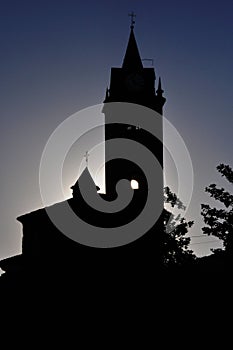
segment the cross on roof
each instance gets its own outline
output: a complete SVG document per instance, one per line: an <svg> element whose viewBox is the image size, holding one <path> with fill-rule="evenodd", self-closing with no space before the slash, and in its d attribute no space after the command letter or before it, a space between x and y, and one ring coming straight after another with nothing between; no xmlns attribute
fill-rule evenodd
<svg viewBox="0 0 233 350"><path fill-rule="evenodd" d="M131 16L131 27L129 28L133 29L134 27L135 22L134 18L136 18L136 13L135 15L133 11L129 14L128 15L130 18Z"/></svg>
<svg viewBox="0 0 233 350"><path fill-rule="evenodd" d="M88 163L89 157L90 155L88 151L87 150L84 156L86 161L86 165L88 168Z"/></svg>

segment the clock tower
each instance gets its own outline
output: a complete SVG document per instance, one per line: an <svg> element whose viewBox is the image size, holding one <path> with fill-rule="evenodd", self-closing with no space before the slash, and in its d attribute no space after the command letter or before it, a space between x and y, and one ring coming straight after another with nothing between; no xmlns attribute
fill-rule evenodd
<svg viewBox="0 0 233 350"><path fill-rule="evenodd" d="M104 104L103 112L105 115L105 136L106 144L105 148L106 162L105 168L106 184L106 196L111 199L115 199L117 195L115 191L116 182L124 178L128 179L133 184L132 188L136 189L143 194L144 187L142 175L132 163L128 162L128 166L125 160L121 159L113 161L107 161L113 158L111 145L107 140L124 138L133 140L143 145L152 152L163 169L163 123L162 119L163 107L166 100L163 96L163 92L161 84L161 80L159 77L157 91L155 88L155 82L156 78L154 68L152 67L144 67L139 52L134 33L134 21L132 16L130 33L125 55L123 61L122 67L111 69L110 87L107 89ZM116 104L111 104L114 102L121 102L123 107L127 103L143 106L151 110L155 111L159 119L156 121L157 125L158 138L153 137L149 132L144 130L138 125L131 125L116 123L114 118L116 111L114 111ZM161 177L158 184L161 188L161 194L163 190L163 180Z"/></svg>

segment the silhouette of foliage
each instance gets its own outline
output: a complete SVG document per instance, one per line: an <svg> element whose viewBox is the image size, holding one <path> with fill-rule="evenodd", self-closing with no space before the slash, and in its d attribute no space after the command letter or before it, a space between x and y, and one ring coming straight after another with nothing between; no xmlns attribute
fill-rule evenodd
<svg viewBox="0 0 233 350"><path fill-rule="evenodd" d="M163 253L163 264L166 266L176 265L180 265L195 259L193 251L188 248L190 243L190 238L186 236L188 229L192 227L194 223L193 221L187 221L180 213L177 215L173 214L170 210L164 209L163 216L164 227L162 247ZM185 207L181 201L177 197L175 193L172 193L169 187L164 187L164 203L170 204L172 208L176 207L184 211Z"/></svg>
<svg viewBox="0 0 233 350"><path fill-rule="evenodd" d="M225 207L224 209L220 208L220 209L210 207L208 204L201 204L201 215L203 216L206 226L202 228L204 234L216 236L223 241L223 245L226 252L232 252L233 248L233 195L231 194L223 188L216 187L216 184L212 184L205 188L205 191L209 193L211 197L218 201ZM221 176L226 178L230 184L233 184L233 170L229 165L221 164L216 167ZM216 253L220 249L213 249L212 251Z"/></svg>

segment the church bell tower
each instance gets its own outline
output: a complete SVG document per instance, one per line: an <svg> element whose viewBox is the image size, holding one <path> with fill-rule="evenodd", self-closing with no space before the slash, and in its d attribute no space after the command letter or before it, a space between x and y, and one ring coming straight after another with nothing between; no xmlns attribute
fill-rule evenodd
<svg viewBox="0 0 233 350"><path fill-rule="evenodd" d="M106 188L106 196L112 200L116 198L115 185L121 179L129 179L133 188L143 195L143 176L134 165L122 159L107 162L111 157L112 150L110 145L107 141L113 139L127 138L138 142L150 150L157 159L163 169L163 119L162 121L163 107L166 100L163 93L160 77L158 80L157 90L155 86L156 77L154 67L144 67L142 61L134 34L134 13L131 13L131 23L129 39L121 68L111 68L110 87L106 89L106 94L103 111L105 115L105 138L106 144L105 148L106 162L105 168ZM159 114L158 129L159 138L155 139L152 135L141 128L140 125L135 126L126 124L116 123L114 117L114 113L111 107L113 102L128 103L143 106L152 110ZM159 184L162 194L163 188L163 179L159 178Z"/></svg>

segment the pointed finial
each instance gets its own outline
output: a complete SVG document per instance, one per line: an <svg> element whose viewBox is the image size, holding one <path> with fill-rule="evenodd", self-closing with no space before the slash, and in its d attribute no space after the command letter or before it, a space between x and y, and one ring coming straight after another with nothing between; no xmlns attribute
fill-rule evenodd
<svg viewBox="0 0 233 350"><path fill-rule="evenodd" d="M156 91L156 97L158 98L158 102L160 106L159 107L158 113L163 114L163 107L166 101L166 99L163 95L164 90L162 88L161 79L159 76L158 89Z"/></svg>
<svg viewBox="0 0 233 350"><path fill-rule="evenodd" d="M133 29L134 29L135 22L134 18L136 18L136 13L135 15L133 11L129 14L128 15L130 18L131 16L131 24L130 28Z"/></svg>
<svg viewBox="0 0 233 350"><path fill-rule="evenodd" d="M162 90L161 77L159 77L158 88L156 92L161 95L163 94L164 90Z"/></svg>
<svg viewBox="0 0 233 350"><path fill-rule="evenodd" d="M162 90L161 77L159 77L158 88L158 90L162 91L160 90Z"/></svg>
<svg viewBox="0 0 233 350"><path fill-rule="evenodd" d="M106 91L105 100L107 100L109 96L109 90L107 86Z"/></svg>

